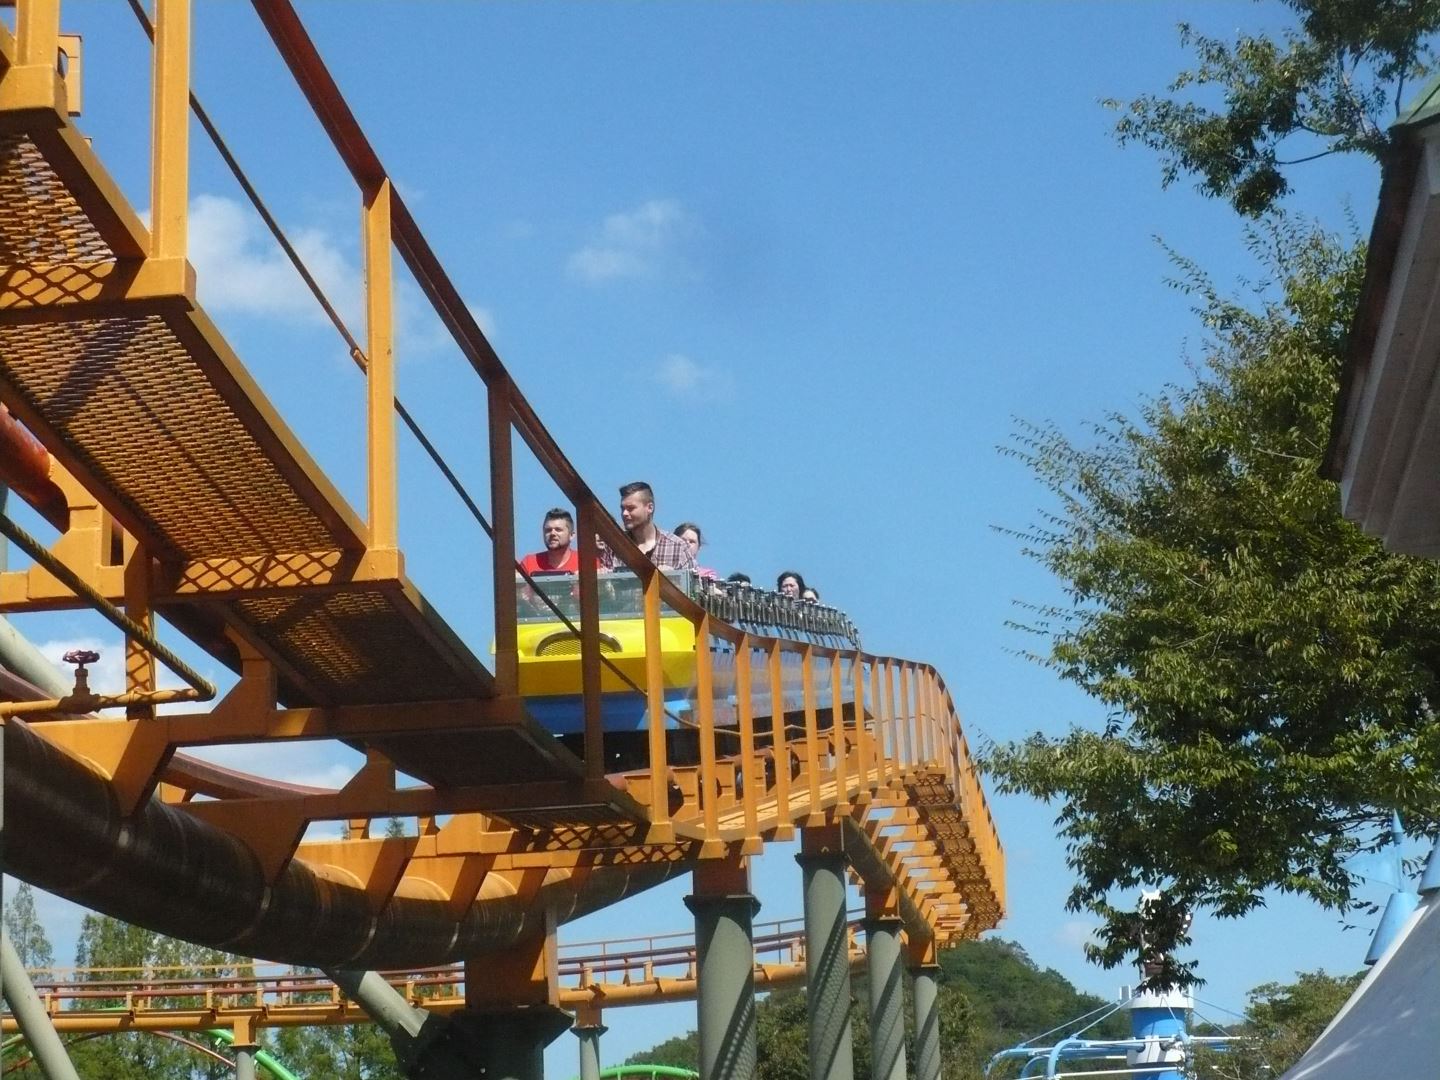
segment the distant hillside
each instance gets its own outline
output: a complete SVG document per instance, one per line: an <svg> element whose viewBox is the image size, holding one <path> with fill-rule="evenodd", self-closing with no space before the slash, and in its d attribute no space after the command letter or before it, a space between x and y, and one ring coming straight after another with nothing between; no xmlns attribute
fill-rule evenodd
<svg viewBox="0 0 1440 1080"><path fill-rule="evenodd" d="M988 1057L998 1050L1045 1031L1105 1004L1100 998L1079 991L1055 970L1038 968L1020 945L999 938L966 943L941 955L940 1004L947 1080L979 1080ZM758 1026L760 1045L759 1080L808 1080L804 996L797 990L770 995L758 1008ZM697 1035L692 1031L629 1058L630 1063L656 1063L698 1068ZM852 1005L857 1076L869 1075L869 1033L863 1005ZM1128 1027L1123 1017L1116 1015L1094 1030L1098 1034L1122 1036ZM863 994L863 981L856 988Z"/></svg>

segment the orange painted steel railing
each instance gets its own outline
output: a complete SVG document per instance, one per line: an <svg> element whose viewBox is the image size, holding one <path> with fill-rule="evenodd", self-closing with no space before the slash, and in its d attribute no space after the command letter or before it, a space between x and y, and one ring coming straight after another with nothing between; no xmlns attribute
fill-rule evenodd
<svg viewBox="0 0 1440 1080"><path fill-rule="evenodd" d="M366 331L361 362L367 377L367 545L370 552L393 552L398 545L393 254L399 255L486 390L496 695L513 696L518 687L513 441L517 434L577 512L580 540L580 629L586 778L606 786L599 691L602 663L594 556L597 536L644 582L649 783L633 786L650 826L648 842L697 841L700 858L755 850L766 837L784 836L796 825L821 825L884 792L901 792L918 782L937 783L950 794L994 902L984 921L992 925L1003 905L1003 854L951 695L932 666L863 651L758 635L718 620L658 572L615 522L540 421L466 306L328 71L288 0L255 0L256 11L355 183L363 219ZM189 203L190 0L156 0L153 57L152 226L148 261L184 260ZM671 809L670 788L680 767L669 761L659 623L666 611L695 625L699 690L694 720L700 742L693 801L679 819ZM757 726L752 697L757 671L778 689L787 654L798 658L804 695L803 728L789 731L777 716L768 729ZM60 0L19 0L16 50L21 64L43 65L57 50ZM716 722L711 644L735 650L737 699L733 730ZM952 932L964 925L963 905L951 898L944 906ZM883 831L884 813L870 819ZM733 768L737 783L722 782Z"/></svg>
<svg viewBox="0 0 1440 1080"><path fill-rule="evenodd" d="M240 1018L257 1027L271 1027L370 1022L325 975L244 963L238 965L35 969L31 974L38 995L59 1030L76 1033L127 1030L198 1030L227 1026ZM568 1009L621 1007L692 999L696 991L696 945L692 934L678 933L563 944L559 951L560 1002ZM805 970L803 919L786 919L755 925L756 985L776 990L803 982ZM464 1007L463 964L381 973L411 1003L438 1012ZM859 923L853 920L849 928L851 964L859 967L865 954L858 943ZM0 1031L14 1031L13 1017L0 1013Z"/></svg>

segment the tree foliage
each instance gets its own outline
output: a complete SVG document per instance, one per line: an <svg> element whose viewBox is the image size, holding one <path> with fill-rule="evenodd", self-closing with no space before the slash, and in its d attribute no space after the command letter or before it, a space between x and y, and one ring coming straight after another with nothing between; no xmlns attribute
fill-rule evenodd
<svg viewBox="0 0 1440 1080"><path fill-rule="evenodd" d="M365 1023L352 1025L278 1029L269 1035L269 1049L295 1074L302 1077L323 1077L335 1080L404 1080L405 1075L396 1062L388 1037L377 1025Z"/></svg>
<svg viewBox="0 0 1440 1080"><path fill-rule="evenodd" d="M1365 976L1363 972L1337 977L1320 971L1299 973L1294 983L1266 983L1250 991L1244 1022L1228 1030L1230 1034L1246 1036L1222 1052L1202 1053L1197 1062L1196 1076L1218 1080L1275 1080L1294 1065L1338 1012Z"/></svg>
<svg viewBox="0 0 1440 1080"><path fill-rule="evenodd" d="M1026 535L1027 551L1062 581L1069 603L1036 612L1028 627L1046 642L1036 658L1104 704L1111 715L1104 731L1079 728L992 748L986 762L1000 789L1060 803L1058 824L1076 880L1068 906L1100 914L1105 929L1091 956L1110 967L1142 947L1166 957L1155 983L1186 982L1189 969L1169 953L1185 940L1185 915L1200 908L1235 917L1259 905L1268 888L1302 895L1339 912L1353 908L1355 879L1345 860L1382 841L1393 810L1421 832L1440 820L1440 728L1434 716L1440 670L1440 564L1389 554L1340 516L1336 487L1319 476L1347 331L1363 270L1363 252L1282 220L1250 235L1274 282L1245 301L1223 295L1193 266L1179 260L1182 287L1192 294L1209 337L1195 383L1143 402L1136 416L1113 415L1082 445L1051 425L1021 425L1011 450L1053 494L1057 508ZM1111 898L1144 884L1166 890L1142 924L1131 891L1117 908Z"/></svg>
<svg viewBox="0 0 1440 1080"><path fill-rule="evenodd" d="M1079 992L1056 971L1039 969L1019 945L1001 939L968 942L941 954L938 1003L945 1074L951 1080L982 1080L985 1065L994 1053L1103 1005L1099 998ZM758 1007L759 1080L809 1080L805 997L801 991L786 991L770 994ZM629 1058L627 1063L653 1063L698 1069L698 1040L694 1031L668 1040ZM862 974L856 980L851 1010L854 1069L856 1077L870 1074L870 1039ZM1117 1018L1098 1030L1107 1035L1122 1035L1125 1022ZM907 991L907 1024L914 1022Z"/></svg>
<svg viewBox="0 0 1440 1080"><path fill-rule="evenodd" d="M1388 143L1385 128L1418 78L1426 74L1434 57L1434 37L1440 29L1440 0L1281 0L1297 17L1297 26L1279 36L1240 34L1232 43L1200 34L1181 24L1181 43L1195 55L1195 67L1181 72L1162 95L1145 95L1126 104L1106 102L1122 112L1115 131L1122 142L1138 142L1162 154L1164 182L1167 186L1183 174L1195 177L1201 192L1228 200L1242 214L1256 216L1272 208L1290 189L1286 167L1329 154L1359 152L1380 160Z"/></svg>
<svg viewBox="0 0 1440 1080"><path fill-rule="evenodd" d="M29 969L53 967L53 951L35 907L33 889L29 884L21 882L13 896L6 901L4 915L4 928L23 965Z"/></svg>
<svg viewBox="0 0 1440 1080"><path fill-rule="evenodd" d="M104 969L136 969L179 980L243 976L253 969L253 961L187 943L103 915L87 914L82 922L75 961L81 981L111 981L125 974ZM385 1034L373 1024L355 1024L346 1026L277 1029L263 1032L262 1044L298 1075L346 1080L404 1080ZM80 1076L118 1080L221 1080L234 1074L232 1068L177 1043L145 1032L72 1040L68 1050ZM6 908L5 923L27 967L51 966L50 949L27 886L22 885ZM161 1007L202 1007L202 999L172 996L157 1004ZM87 998L86 1008L124 1005L121 999ZM25 1053L19 1046L6 1061L6 1076ZM329 1001L329 992L317 991L314 999Z"/></svg>
<svg viewBox="0 0 1440 1080"><path fill-rule="evenodd" d="M78 976L83 981L112 981L122 973L107 973L104 968L162 970L165 978L188 979L239 975L250 967L250 961L174 939L103 915L87 914L83 919L76 949L76 968L89 969ZM123 1080L220 1080L232 1074L232 1069L181 1045L145 1033L130 1033L74 1042L70 1047L71 1058L80 1076ZM163 1004L172 1007L203 1007L202 998L168 998ZM84 1003L88 1009L124 1005L123 999L91 998Z"/></svg>

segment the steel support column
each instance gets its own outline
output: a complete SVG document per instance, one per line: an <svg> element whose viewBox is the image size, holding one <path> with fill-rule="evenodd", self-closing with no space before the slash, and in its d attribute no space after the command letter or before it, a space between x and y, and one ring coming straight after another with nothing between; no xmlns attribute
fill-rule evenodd
<svg viewBox="0 0 1440 1080"><path fill-rule="evenodd" d="M694 916L697 957L697 1002L700 1072L704 1080L751 1080L756 1074L758 1062L754 976L753 920L760 904L749 891L748 866L717 862L702 862L694 874L695 892L684 901Z"/></svg>
<svg viewBox="0 0 1440 1080"><path fill-rule="evenodd" d="M235 1064L235 1080L256 1080L254 1053L257 1047L253 1045L235 1046L236 1059Z"/></svg>
<svg viewBox="0 0 1440 1080"><path fill-rule="evenodd" d="M600 1039L608 1029L600 1023L598 1017L587 1017L583 1015L578 1017L572 1030L579 1040L579 1080L599 1080L601 1069Z"/></svg>
<svg viewBox="0 0 1440 1080"><path fill-rule="evenodd" d="M463 1075L480 1080L543 1080L543 1056L545 1048L570 1026L571 1020L568 1014L551 1005L528 1005L511 1010L491 1012L463 1012L452 1017L455 1040L467 1060L474 1062L474 1070ZM420 1071L410 1075L430 1080L432 1073Z"/></svg>
<svg viewBox="0 0 1440 1080"><path fill-rule="evenodd" d="M938 965L925 964L910 968L914 1016L914 1035L913 1050L916 1080L940 1080L943 1075L938 1004Z"/></svg>
<svg viewBox="0 0 1440 1080"><path fill-rule="evenodd" d="M810 1080L853 1080L854 1072L850 1007L850 979L845 870L846 862L839 828L806 829L802 831L802 852L795 857L802 869L804 904L809 1070Z"/></svg>
<svg viewBox="0 0 1440 1080"><path fill-rule="evenodd" d="M900 934L902 923L899 917L888 910L878 914L872 913L865 920L871 1036L871 1080L907 1080Z"/></svg>
<svg viewBox="0 0 1440 1080"><path fill-rule="evenodd" d="M418 1080L543 1080L543 1049L571 1024L569 1016L551 1005L529 1005L503 1011L469 1011L445 1018L412 1006L376 972L350 972L337 970L325 972L388 1034L403 1072Z"/></svg>
<svg viewBox="0 0 1440 1080"><path fill-rule="evenodd" d="M7 933L0 931L0 976L4 997L46 1080L79 1080L78 1075L35 990Z"/></svg>

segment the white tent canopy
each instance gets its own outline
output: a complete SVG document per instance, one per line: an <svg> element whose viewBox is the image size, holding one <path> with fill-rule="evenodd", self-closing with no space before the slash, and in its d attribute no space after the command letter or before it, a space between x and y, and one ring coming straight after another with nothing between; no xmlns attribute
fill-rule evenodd
<svg viewBox="0 0 1440 1080"><path fill-rule="evenodd" d="M1386 954L1378 962L1332 1022L1290 1071L1282 1080L1378 1080L1383 1077L1410 1078L1440 1077L1440 892L1430 892L1414 912Z"/></svg>

